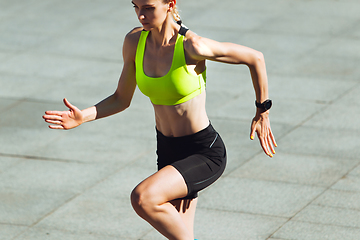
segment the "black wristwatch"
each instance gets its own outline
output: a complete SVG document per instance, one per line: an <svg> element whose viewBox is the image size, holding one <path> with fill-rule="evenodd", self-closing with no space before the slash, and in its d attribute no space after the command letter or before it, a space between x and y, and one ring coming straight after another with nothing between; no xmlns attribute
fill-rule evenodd
<svg viewBox="0 0 360 240"><path fill-rule="evenodd" d="M272 106L272 100L268 99L266 100L262 103L258 103L256 100L255 103L256 107L261 109L265 111L269 110Z"/></svg>

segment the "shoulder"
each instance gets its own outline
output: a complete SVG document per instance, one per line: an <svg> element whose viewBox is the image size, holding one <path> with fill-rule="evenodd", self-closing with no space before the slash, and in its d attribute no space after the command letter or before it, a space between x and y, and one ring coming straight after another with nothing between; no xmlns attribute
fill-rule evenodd
<svg viewBox="0 0 360 240"><path fill-rule="evenodd" d="M139 40L141 33L143 30L144 29L140 27L136 27L126 34L125 39L125 41L130 41Z"/></svg>
<svg viewBox="0 0 360 240"><path fill-rule="evenodd" d="M185 36L184 43L184 48L187 53L193 58L195 59L202 60L206 59L209 55L213 55L211 53L211 45L215 43L217 43L216 42L210 39L202 37L193 32L189 30L186 34Z"/></svg>
<svg viewBox="0 0 360 240"><path fill-rule="evenodd" d="M123 45L123 52L124 58L128 58L135 59L136 50L137 48L138 42L140 38L141 33L143 29L144 28L138 27L131 30L131 31L126 34Z"/></svg>
<svg viewBox="0 0 360 240"><path fill-rule="evenodd" d="M126 47L134 46L136 47L140 37L141 33L143 29L144 28L138 27L133 29L125 35L124 45L129 45Z"/></svg>
<svg viewBox="0 0 360 240"><path fill-rule="evenodd" d="M202 39L203 38L198 35L190 30L189 29L185 35L184 42L184 44L185 50L189 51L193 50L193 49L198 47L199 44L201 44Z"/></svg>

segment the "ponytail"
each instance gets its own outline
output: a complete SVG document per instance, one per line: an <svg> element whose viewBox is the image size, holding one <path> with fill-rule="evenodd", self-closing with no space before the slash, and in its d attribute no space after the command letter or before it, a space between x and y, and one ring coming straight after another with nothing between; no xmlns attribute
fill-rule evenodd
<svg viewBox="0 0 360 240"><path fill-rule="evenodd" d="M181 25L182 21L181 22L181 18L176 5L175 6L173 9L172 14L175 21L180 25Z"/></svg>
<svg viewBox="0 0 360 240"><path fill-rule="evenodd" d="M172 11L172 14L173 18L177 24L182 25L182 23L180 15L178 10L177 5L175 5ZM168 3L172 0L162 0L166 3Z"/></svg>

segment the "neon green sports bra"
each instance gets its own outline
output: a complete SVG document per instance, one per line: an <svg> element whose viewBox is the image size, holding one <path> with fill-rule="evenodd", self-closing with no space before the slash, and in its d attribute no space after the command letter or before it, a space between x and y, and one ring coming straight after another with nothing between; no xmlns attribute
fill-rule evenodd
<svg viewBox="0 0 360 240"><path fill-rule="evenodd" d="M193 74L188 71L186 64L184 48L183 44L184 36L180 34L178 34L175 46L172 64L168 73L164 76L156 78L148 77L144 72L143 63L146 41L149 31L142 31L137 48L135 61L136 73L136 81L139 88L142 93L150 98L151 102L156 105L175 105L183 103L197 96L205 91L206 75L206 71L198 75Z"/></svg>

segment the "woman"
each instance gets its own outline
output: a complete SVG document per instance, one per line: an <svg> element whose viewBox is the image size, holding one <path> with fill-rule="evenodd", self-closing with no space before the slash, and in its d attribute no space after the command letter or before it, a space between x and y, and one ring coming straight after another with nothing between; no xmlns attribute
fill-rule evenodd
<svg viewBox="0 0 360 240"><path fill-rule="evenodd" d="M225 147L219 135L211 125L205 110L205 60L209 60L235 64L244 64L249 67L256 95L257 112L252 121L250 139L257 133L264 152L271 157L274 152L275 140L271 131L268 114L271 102L268 98L267 77L263 55L259 52L242 46L230 43L221 43L198 36L182 26L176 8L176 0L133 0L132 2L139 20L143 27L134 29L127 34L123 47L124 66L115 93L94 106L81 111L65 99L63 100L69 111L47 111L43 117L52 129L71 129L83 123L118 113L128 108L137 85L142 92L150 98L155 112L157 139L158 171L140 183L131 193L131 202L135 211L168 239L194 239L193 230L197 193L217 180L223 172L226 164L226 154Z"/></svg>

